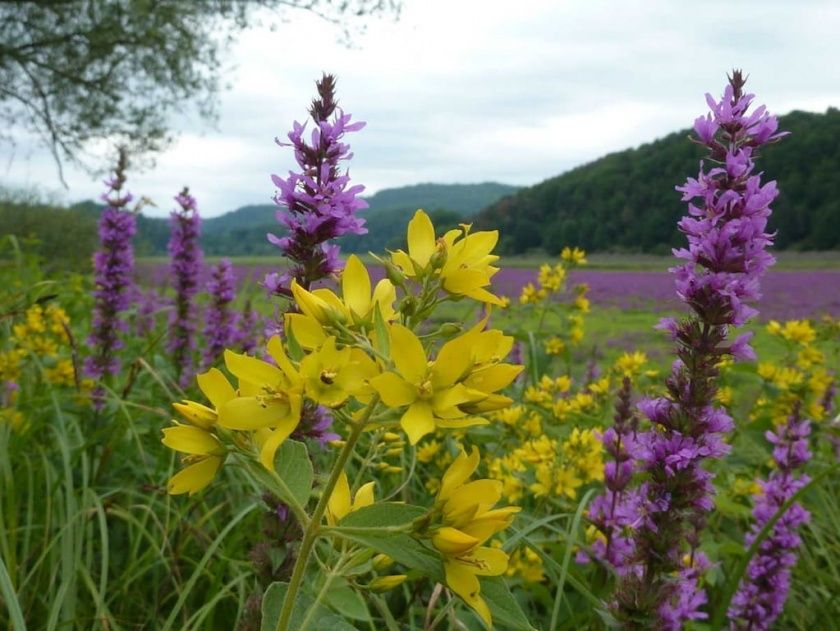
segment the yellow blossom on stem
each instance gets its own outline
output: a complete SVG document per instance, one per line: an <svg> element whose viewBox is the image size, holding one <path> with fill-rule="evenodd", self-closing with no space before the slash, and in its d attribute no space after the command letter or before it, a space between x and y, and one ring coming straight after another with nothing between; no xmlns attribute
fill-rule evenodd
<svg viewBox="0 0 840 631"><path fill-rule="evenodd" d="M496 480L482 480L468 481L479 465L479 450L474 447L469 456L463 451L446 471L441 481L437 497L437 505L442 515L442 523L432 534L432 544L444 557L444 568L447 585L471 607L478 613L487 626L491 626L492 620L489 608L480 594L480 583L477 576L497 576L505 573L508 566L508 556L503 550L482 545L492 536L508 527L519 507L492 508L502 497L502 484Z"/></svg>
<svg viewBox="0 0 840 631"><path fill-rule="evenodd" d="M225 449L213 431L218 420L217 410L236 397L235 391L224 375L217 369L211 368L208 372L198 375L197 380L199 387L209 401L212 408L193 401L185 401L172 405L189 424L175 423L175 427L166 428L162 430L164 436L161 442L166 446L185 455L183 461L189 465L173 476L168 482L168 492L173 495L185 493L194 494L206 487L213 479L224 461Z"/></svg>

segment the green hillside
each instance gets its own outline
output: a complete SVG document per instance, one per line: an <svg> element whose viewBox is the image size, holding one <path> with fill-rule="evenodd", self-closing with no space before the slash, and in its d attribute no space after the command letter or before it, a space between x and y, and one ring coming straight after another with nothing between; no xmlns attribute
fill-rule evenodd
<svg viewBox="0 0 840 631"><path fill-rule="evenodd" d="M698 159L703 156L703 148L686 140L690 130L683 130L637 148L614 153L506 197L483 211L476 218L476 226L501 229L503 250L513 254L541 248L553 254L564 245L575 244L592 251L634 251L663 253L685 241L676 229L676 221L686 210L673 186L698 172ZM830 107L825 114L793 112L780 118L780 128L792 132L781 143L766 148L758 163L768 178L779 181L781 193L775 204L771 228L778 231L777 244L779 248L823 250L840 248L840 110Z"/></svg>
<svg viewBox="0 0 840 631"><path fill-rule="evenodd" d="M393 245L398 247L408 220L415 210L421 207L430 211L440 226L454 226L465 217L473 215L502 197L516 192L519 188L497 183L476 184L422 184L383 190L368 198L369 208L362 212L368 222L369 234L360 236L348 237L342 240L342 245L347 251L365 252ZM282 229L275 219L277 207L273 204L244 206L220 216L205 219L202 224L201 246L208 255L255 255L276 253L276 249L267 242L265 233L277 233ZM165 254L169 231L167 219L141 216L138 222L137 250L140 255ZM101 206L92 202L84 202L73 207L97 215Z"/></svg>

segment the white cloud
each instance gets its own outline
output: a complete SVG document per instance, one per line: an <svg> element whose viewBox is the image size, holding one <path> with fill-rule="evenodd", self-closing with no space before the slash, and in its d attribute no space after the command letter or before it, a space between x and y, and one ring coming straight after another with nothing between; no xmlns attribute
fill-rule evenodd
<svg viewBox="0 0 840 631"><path fill-rule="evenodd" d="M534 183L612 151L640 144L687 125L704 109L703 92L720 93L727 70L741 66L751 74L750 88L774 111L819 110L840 102L840 65L828 63L840 53L836 34L840 5L831 1L710 1L701 5L670 0L587 1L521 0L517 3L486 0L405 0L401 21L373 20L351 50L339 45L336 28L304 13L272 30L262 28L243 33L231 50L226 78L233 88L222 95L220 120L216 129L203 128L194 118L177 119L176 126L185 132L151 172L131 175L131 190L157 199L162 213L179 187L188 182L208 216L245 204L268 201L273 191L268 175L293 168L291 152L276 147L272 139L304 116L313 91L313 80L324 70L338 74L340 102L369 126L350 137L356 156L350 173L371 191L411 183L497 180L520 184ZM54 167L44 152L31 150L29 157L20 155L0 175L12 183L55 182ZM94 197L101 183L72 171L67 199Z"/></svg>

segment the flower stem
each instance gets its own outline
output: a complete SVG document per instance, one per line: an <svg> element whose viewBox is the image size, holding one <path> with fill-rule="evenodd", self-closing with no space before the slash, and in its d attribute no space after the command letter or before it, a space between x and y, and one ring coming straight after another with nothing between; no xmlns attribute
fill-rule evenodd
<svg viewBox="0 0 840 631"><path fill-rule="evenodd" d="M277 631L286 631L289 627L291 616L314 543L320 533L322 519L335 486L346 463L352 453L363 430L379 401L379 396L375 395L367 407L363 415L352 425L352 429L331 471L330 476L317 505L305 530L298 556L296 560L277 625Z"/></svg>

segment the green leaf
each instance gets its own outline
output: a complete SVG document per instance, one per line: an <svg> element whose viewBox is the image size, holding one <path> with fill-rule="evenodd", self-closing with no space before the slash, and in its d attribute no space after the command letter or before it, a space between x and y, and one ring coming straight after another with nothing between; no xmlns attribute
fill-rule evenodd
<svg viewBox="0 0 840 631"><path fill-rule="evenodd" d="M364 621L369 621L371 617L364 599L358 592L350 587L346 580L340 579L328 589L324 597L325 603L331 608L346 618Z"/></svg>
<svg viewBox="0 0 840 631"><path fill-rule="evenodd" d="M376 534L372 530L370 535L357 531L351 531L350 533L340 532L343 538L373 549L389 556L397 562L407 567L418 571L437 582L444 582L442 562L439 555L406 534Z"/></svg>
<svg viewBox="0 0 840 631"><path fill-rule="evenodd" d="M299 362L304 357L305 353L293 333L292 327L285 327L284 329L286 346L291 360Z"/></svg>
<svg viewBox="0 0 840 631"><path fill-rule="evenodd" d="M311 629L330 629L330 631L357 631L357 629L338 616L321 606L316 604L314 599L310 593L302 590L298 592L288 626L289 629L299 629L303 626L305 618L309 614L307 627ZM276 631L280 615L288 589L288 582L274 582L268 588L263 597L261 609L262 615L260 631ZM317 607L313 613L309 611L313 606Z"/></svg>
<svg viewBox="0 0 840 631"><path fill-rule="evenodd" d="M294 440L286 439L278 450L275 456L275 469L277 474L284 482L293 496L304 509L310 497L314 476L313 469L306 446L302 443Z"/></svg>
<svg viewBox="0 0 840 631"><path fill-rule="evenodd" d="M374 324L376 336L375 343L376 350L385 357L390 357L390 336L386 324L382 315L379 303L376 303L374 310Z"/></svg>
<svg viewBox="0 0 840 631"><path fill-rule="evenodd" d="M533 631L534 627L529 622L518 602L509 589L503 577L483 577L479 579L481 584L481 595L488 604L493 618L494 626L507 629L527 631Z"/></svg>
<svg viewBox="0 0 840 631"><path fill-rule="evenodd" d="M379 502L361 508L348 514L340 523L340 527L357 528L379 528L404 526L412 522L426 513L427 509L417 506L395 502Z"/></svg>
<svg viewBox="0 0 840 631"><path fill-rule="evenodd" d="M276 631L277 626L289 583L283 582L273 582L267 589L262 599L261 608L262 617L260 631ZM298 628L301 624L303 615L308 607L312 604L313 599L303 592L299 592L295 607L290 618L290 628Z"/></svg>

